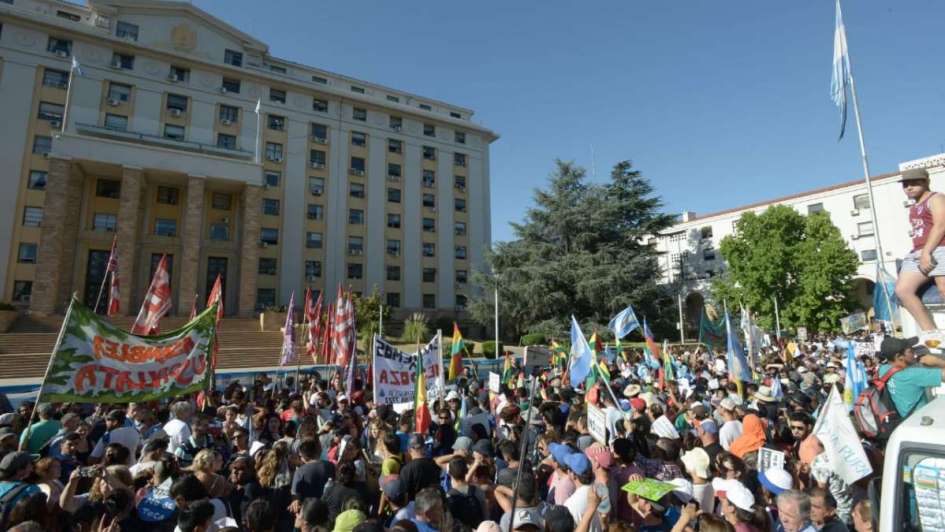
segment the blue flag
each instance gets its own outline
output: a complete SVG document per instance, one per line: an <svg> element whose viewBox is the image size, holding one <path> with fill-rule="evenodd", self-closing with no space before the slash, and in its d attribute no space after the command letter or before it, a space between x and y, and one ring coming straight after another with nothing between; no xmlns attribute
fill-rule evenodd
<svg viewBox="0 0 945 532"><path fill-rule="evenodd" d="M572 387L583 383L590 372L593 361L593 356L592 351L580 328L580 326L572 314L571 323L571 360L569 368L569 377Z"/></svg>
<svg viewBox="0 0 945 532"><path fill-rule="evenodd" d="M898 312L898 302L895 295L895 280L879 266L879 261L877 261L877 271L876 284L874 288L873 301L875 320L893 322L892 316ZM887 306L886 292L890 300ZM885 294L883 289L883 284L887 289Z"/></svg>
<svg viewBox="0 0 945 532"><path fill-rule="evenodd" d="M618 340L623 338L634 330L641 326L631 306L627 307L611 319L607 327L614 331L615 336Z"/></svg>
<svg viewBox="0 0 945 532"><path fill-rule="evenodd" d="M845 30L845 26L843 22L840 1L836 0L836 11L832 78L831 83L831 98L835 104L839 108L841 123L839 139L843 139L847 118L847 95L850 77L850 67Z"/></svg>
<svg viewBox="0 0 945 532"><path fill-rule="evenodd" d="M730 378L744 382L752 382L752 374L746 358L745 352L738 338L737 329L732 327L730 317L726 309L725 314L725 318L727 341L727 359L729 370Z"/></svg>

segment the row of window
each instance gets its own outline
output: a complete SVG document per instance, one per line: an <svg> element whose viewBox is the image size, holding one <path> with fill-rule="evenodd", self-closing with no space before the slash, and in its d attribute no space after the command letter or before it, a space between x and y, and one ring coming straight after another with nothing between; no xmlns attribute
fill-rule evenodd
<svg viewBox="0 0 945 532"><path fill-rule="evenodd" d="M259 309L271 308L276 306L276 290L273 288L259 288L257 291L256 308ZM393 308L400 308L401 304L401 300L400 293L394 292L386 292L386 306ZM426 309L436 309L436 294L426 293L422 295L422 306ZM359 264L349 264L348 269L349 279L358 279L362 278L361 268ZM458 293L455 297L455 307L460 310L465 309L468 302L467 296ZM313 271L316 267L320 271L320 263L317 265L312 265ZM306 266L306 271L308 274L309 269L307 261Z"/></svg>
<svg viewBox="0 0 945 532"><path fill-rule="evenodd" d="M258 275L276 276L278 272L278 259L272 258L260 257L258 261ZM318 260L308 260L305 264L305 275L307 281L312 281L322 277L322 263ZM386 265L386 281L401 282L401 267L397 265ZM422 283L436 283L437 268L427 267L422 269ZM468 281L468 270L456 270L454 279L457 284L465 285ZM352 272L355 267L360 276L361 263L348 263L348 271ZM352 279L360 279L360 277L348 277Z"/></svg>

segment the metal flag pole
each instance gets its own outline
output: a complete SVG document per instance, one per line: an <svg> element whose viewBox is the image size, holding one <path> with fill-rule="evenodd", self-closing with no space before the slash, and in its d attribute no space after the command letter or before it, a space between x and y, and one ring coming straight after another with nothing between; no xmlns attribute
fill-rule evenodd
<svg viewBox="0 0 945 532"><path fill-rule="evenodd" d="M495 337L495 350L496 360L499 356L499 300L498 283L499 279L497 273L495 277L494 298L494 315Z"/></svg>
<svg viewBox="0 0 945 532"><path fill-rule="evenodd" d="M93 313L97 313L104 290L108 277L109 273L114 274L113 272L109 272L107 268L101 284L100 287L93 310Z"/></svg>
<svg viewBox="0 0 945 532"><path fill-rule="evenodd" d="M76 66L78 63L74 55L71 60L70 72L67 84L62 121L60 133L65 133L67 124L68 114L71 102L71 97L73 81L75 74Z"/></svg>
<svg viewBox="0 0 945 532"><path fill-rule="evenodd" d="M885 255L882 246L877 214L877 208L874 198L874 193L871 181L871 176L864 138L858 101L848 43L846 39L845 24L843 30L843 43L851 94L853 105L864 177L871 207L871 217L874 229L874 236L881 274L885 272ZM896 335L895 320L892 315L892 308L890 294L884 279L879 279L882 289L887 308L890 309L890 318L893 324L892 336ZM842 20L842 13L839 0L837 0L837 10Z"/></svg>
<svg viewBox="0 0 945 532"><path fill-rule="evenodd" d="M779 307L778 300L776 295L772 296L774 302L774 306L776 323L776 337L780 342L781 336L781 328L779 312Z"/></svg>
<svg viewBox="0 0 945 532"><path fill-rule="evenodd" d="M52 351L50 355L49 361L34 404L27 426L24 436L20 443L18 450L23 451L24 445L28 445L31 435L32 425L38 411L38 408L49 373L55 359L55 354L59 351L67 324L69 323L77 297L77 293L73 293L71 301L64 318L62 324Z"/></svg>
<svg viewBox="0 0 945 532"><path fill-rule="evenodd" d="M522 432L522 439L519 456L520 463L516 475L515 483L513 486L513 492L510 513L510 521L508 530L514 530L515 511L522 472L524 468L529 438L529 429L531 425L531 419L534 409L532 405L533 403L538 381L537 377L532 376L532 383L531 390L529 395L528 410L526 414L526 421L524 430Z"/></svg>
<svg viewBox="0 0 945 532"><path fill-rule="evenodd" d="M680 344L685 343L684 320L683 306L682 299L682 295L681 291L677 293L678 310L679 316L679 324Z"/></svg>

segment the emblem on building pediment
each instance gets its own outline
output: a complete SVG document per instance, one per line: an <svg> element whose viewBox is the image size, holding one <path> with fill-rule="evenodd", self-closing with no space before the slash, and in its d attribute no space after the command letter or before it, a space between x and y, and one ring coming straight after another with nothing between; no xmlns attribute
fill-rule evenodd
<svg viewBox="0 0 945 532"><path fill-rule="evenodd" d="M196 47L197 43L197 35L196 31L186 24L179 24L171 29L170 37L172 46L178 50L189 52L193 51Z"/></svg>

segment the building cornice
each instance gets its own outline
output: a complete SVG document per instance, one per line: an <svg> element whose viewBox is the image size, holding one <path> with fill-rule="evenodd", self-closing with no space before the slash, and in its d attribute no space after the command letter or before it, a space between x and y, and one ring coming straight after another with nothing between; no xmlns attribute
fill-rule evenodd
<svg viewBox="0 0 945 532"><path fill-rule="evenodd" d="M927 157L904 162L899 164L899 170L902 171L914 169L926 169L945 166L945 153L940 154Z"/></svg>

